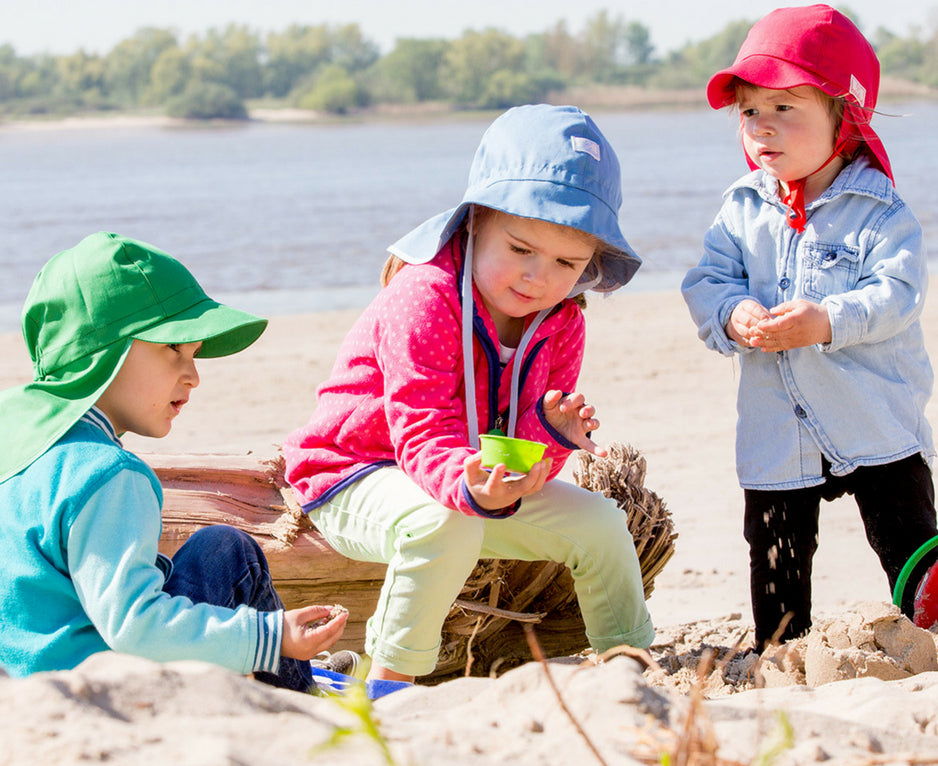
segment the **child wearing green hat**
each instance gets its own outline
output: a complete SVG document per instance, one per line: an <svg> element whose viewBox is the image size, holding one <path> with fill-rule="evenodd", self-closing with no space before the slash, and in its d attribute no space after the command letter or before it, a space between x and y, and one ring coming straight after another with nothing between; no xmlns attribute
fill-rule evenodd
<svg viewBox="0 0 938 766"><path fill-rule="evenodd" d="M96 233L51 259L37 276L23 309L22 330L34 367L34 382L0 393L0 431L5 435L0 475L0 666L14 678L39 671L70 669L94 653L110 649L162 661L189 659L208 661L277 686L304 691L313 685L309 660L333 644L345 629L346 614L313 629L309 624L330 614L330 606L312 606L286 611L273 586L264 553L249 535L228 526L205 527L190 537L171 560L157 551L161 528L162 491L155 474L141 459L122 448L119 437L126 431L158 438L166 435L199 379L194 359L232 355L253 343L267 326L265 320L212 301L185 267L167 254L147 244L109 233Z"/></svg>

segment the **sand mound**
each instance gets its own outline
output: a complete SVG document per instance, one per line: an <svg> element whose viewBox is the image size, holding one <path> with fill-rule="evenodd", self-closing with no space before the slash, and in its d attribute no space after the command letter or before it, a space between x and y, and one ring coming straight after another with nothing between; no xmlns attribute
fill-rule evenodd
<svg viewBox="0 0 938 766"><path fill-rule="evenodd" d="M665 763L748 765L777 745L772 766L937 762L938 750L938 672L927 672L895 682L869 677L827 683L816 689L800 686L743 691L711 701L652 682L634 659L618 657L599 664L581 660L553 661L547 667L531 662L494 679L474 677L400 691L375 702L373 713L396 764L446 764L450 766L488 766L499 763L536 766L561 763L605 763L625 766ZM389 763L376 741L362 733L362 721L334 700L277 690L204 663L158 663L104 652L71 671L40 674L24 679L0 678L0 763L17 765L110 763L134 766L156 763L279 766L286 763L377 765ZM712 637L737 635L739 621L731 618L714 626L699 625L674 631L687 639L698 633ZM878 622L865 624L851 616L840 624L879 627L878 652L893 638L902 641ZM352 732L335 748L328 743L342 731ZM727 683L737 691L743 684Z"/></svg>
<svg viewBox="0 0 938 766"><path fill-rule="evenodd" d="M86 764L93 761L120 764L170 763L197 766L240 763L277 764L303 762L309 749L328 740L337 725L349 723L349 716L327 700L272 688L209 664L193 662L161 664L135 657L109 652L94 655L73 671L36 674L24 679L0 678L0 764ZM348 753L369 749L364 742L353 744ZM380 758L355 763L381 763Z"/></svg>
<svg viewBox="0 0 938 766"><path fill-rule="evenodd" d="M824 621L810 633L806 640L805 671L807 686L817 686L839 680L871 676L885 680L906 678L919 673L938 670L938 656L936 652L936 635L916 627L893 605L877 602L870 602L860 606L857 612L848 613L841 618Z"/></svg>
<svg viewBox="0 0 938 766"><path fill-rule="evenodd" d="M938 635L914 626L895 606L882 602L865 602L850 611L831 618L819 619L806 637L767 649L761 656L752 649L753 639L751 630L736 613L724 619L692 623L660 631L650 652L660 668L645 671L649 682L685 693L697 686L705 697L714 698L762 687L806 686L815 687L842 680L867 677L890 681L938 670Z"/></svg>

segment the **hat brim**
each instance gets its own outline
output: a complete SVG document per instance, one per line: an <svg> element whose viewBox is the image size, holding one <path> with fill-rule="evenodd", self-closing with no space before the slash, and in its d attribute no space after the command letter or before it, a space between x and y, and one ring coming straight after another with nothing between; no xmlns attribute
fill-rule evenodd
<svg viewBox="0 0 938 766"><path fill-rule="evenodd" d="M56 377L33 382L0 393L0 432L4 433L4 449L0 461L0 481L4 481L24 469L62 437L97 401L118 372L133 341L129 338L87 355L56 371Z"/></svg>
<svg viewBox="0 0 938 766"><path fill-rule="evenodd" d="M710 77L707 88L707 97L711 108L718 109L732 104L736 101L735 84L734 80L738 78L756 86L774 89L787 89L807 85L814 86L833 97L840 96L844 94L829 82L793 63L769 55L753 54Z"/></svg>
<svg viewBox="0 0 938 766"><path fill-rule="evenodd" d="M464 200L460 206L428 219L388 248L389 252L410 264L428 263L453 235L466 216L470 205L477 204L519 217L536 219L567 226L590 233L606 244L608 249L599 253L603 280L589 288L597 292L611 292L628 283L642 263L621 232L612 212L602 206L585 203L580 206L553 203L546 194L542 196L539 209L531 210L529 189L518 191L527 214L521 215L512 204L511 197L503 194L498 204L474 199ZM548 183L528 181L528 185L535 183ZM604 237L595 233L603 231Z"/></svg>
<svg viewBox="0 0 938 766"><path fill-rule="evenodd" d="M267 320L216 302L210 299L206 299L171 317L162 320L154 326L135 333L133 337L146 342L167 344L202 343L198 356L202 358L215 358L234 354L246 348L256 341L267 326Z"/></svg>

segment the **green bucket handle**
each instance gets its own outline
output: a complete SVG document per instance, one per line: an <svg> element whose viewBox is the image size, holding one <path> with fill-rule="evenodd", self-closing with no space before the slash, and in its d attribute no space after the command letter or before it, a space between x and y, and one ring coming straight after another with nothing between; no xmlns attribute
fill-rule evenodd
<svg viewBox="0 0 938 766"><path fill-rule="evenodd" d="M935 536L919 547L908 560L900 572L893 591L893 604L901 608L902 599L907 582L913 570L925 555L938 546L938 536Z"/></svg>

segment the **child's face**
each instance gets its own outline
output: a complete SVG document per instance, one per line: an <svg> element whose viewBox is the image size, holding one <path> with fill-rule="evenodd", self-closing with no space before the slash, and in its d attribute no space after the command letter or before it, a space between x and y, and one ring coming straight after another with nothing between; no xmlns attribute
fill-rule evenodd
<svg viewBox="0 0 938 766"><path fill-rule="evenodd" d="M490 212L483 215L475 230L473 277L484 303L495 323L501 342L511 344L517 342L524 317L555 305L569 294L593 257L595 245L589 238L576 230L531 219L517 217L502 213Z"/></svg>
<svg viewBox="0 0 938 766"><path fill-rule="evenodd" d="M839 159L832 162L817 174L825 178L811 178L831 156L835 145L836 119L827 100L823 98L818 90L810 86L800 86L786 91L750 86L737 89L738 104L744 147L749 157L770 175L785 183L807 177L817 186L826 180L821 189L826 188L840 170L842 163Z"/></svg>
<svg viewBox="0 0 938 766"><path fill-rule="evenodd" d="M201 347L202 343L172 344L157 344L134 340L121 368L96 404L108 417L118 434L126 432L157 438L168 435L174 419L188 399L191 391L200 382L194 359Z"/></svg>

